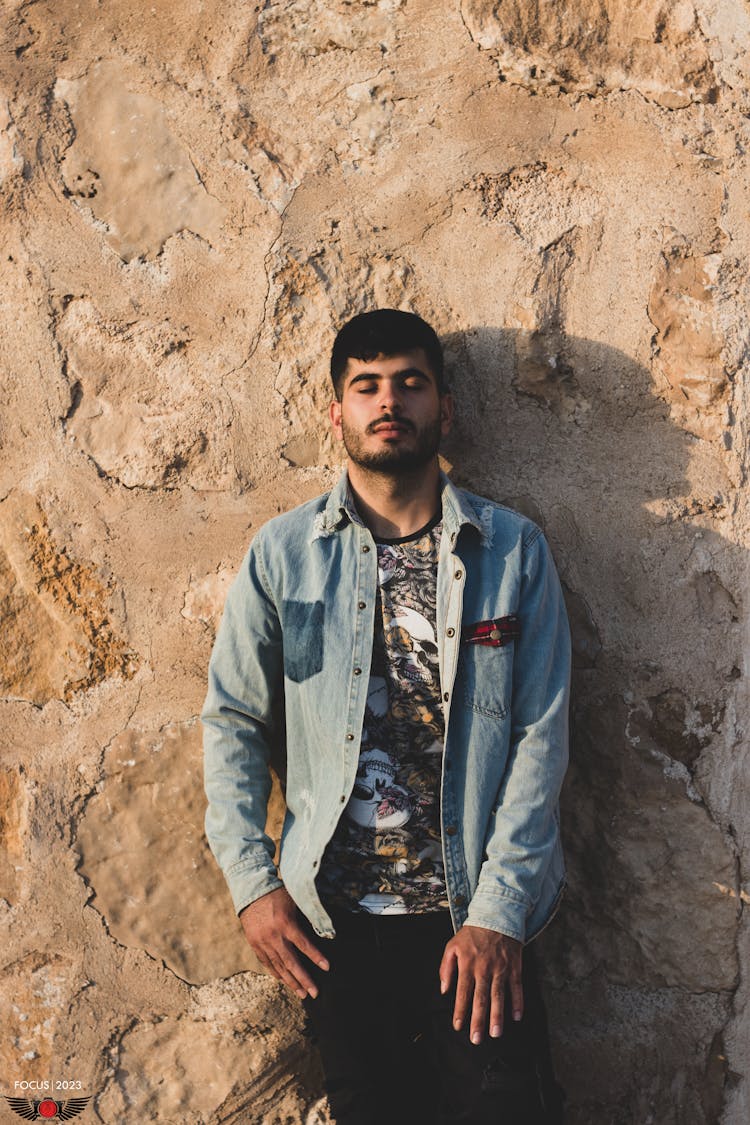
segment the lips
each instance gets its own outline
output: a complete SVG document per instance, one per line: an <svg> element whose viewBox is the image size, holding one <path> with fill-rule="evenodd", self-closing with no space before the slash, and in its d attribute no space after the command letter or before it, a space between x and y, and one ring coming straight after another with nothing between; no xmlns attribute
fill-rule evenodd
<svg viewBox="0 0 750 1125"><path fill-rule="evenodd" d="M412 426L406 423L393 421L383 422L371 427L371 431L385 437L396 437L411 432Z"/></svg>

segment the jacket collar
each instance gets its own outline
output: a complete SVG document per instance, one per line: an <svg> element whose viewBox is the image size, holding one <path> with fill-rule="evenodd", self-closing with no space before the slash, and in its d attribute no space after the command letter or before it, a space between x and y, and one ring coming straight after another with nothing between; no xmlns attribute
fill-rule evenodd
<svg viewBox="0 0 750 1125"><path fill-rule="evenodd" d="M484 544L491 537L487 516L491 513L477 510L467 493L455 486L445 473L440 471L440 483L444 530L454 542L462 527L468 525L476 528ZM345 468L329 495L323 510L316 519L316 534L322 536L328 536L342 528L348 522L361 522L353 503Z"/></svg>
<svg viewBox="0 0 750 1125"><path fill-rule="evenodd" d="M444 528L453 542L463 527L472 526L477 530L484 545L489 545L491 540L491 518L493 506L489 503L482 503L479 507L475 506L473 499L463 490L456 487L445 473L441 471L440 478Z"/></svg>

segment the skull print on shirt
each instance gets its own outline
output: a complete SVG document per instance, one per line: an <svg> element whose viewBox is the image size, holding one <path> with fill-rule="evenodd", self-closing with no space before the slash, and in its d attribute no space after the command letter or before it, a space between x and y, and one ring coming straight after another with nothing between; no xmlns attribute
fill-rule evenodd
<svg viewBox="0 0 750 1125"><path fill-rule="evenodd" d="M441 526L434 524L403 540L378 542L378 588L371 672L357 775L352 793L322 861L317 887L323 901L350 909L378 913L417 913L447 908L440 838L439 799L444 730L435 632L437 565Z"/></svg>

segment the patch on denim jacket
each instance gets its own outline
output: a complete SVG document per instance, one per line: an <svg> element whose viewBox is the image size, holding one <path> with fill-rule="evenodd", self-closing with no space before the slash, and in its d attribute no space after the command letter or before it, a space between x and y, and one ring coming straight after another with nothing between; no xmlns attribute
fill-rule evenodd
<svg viewBox="0 0 750 1125"><path fill-rule="evenodd" d="M462 628L461 639L463 643L497 647L501 647L520 637L520 622L516 613L499 618L482 621L467 625Z"/></svg>
<svg viewBox="0 0 750 1125"><path fill-rule="evenodd" d="M290 600L283 602L282 609L283 647L284 669L286 677L293 682L299 683L318 673L322 669L324 648L323 634L324 616L324 602L309 602Z"/></svg>

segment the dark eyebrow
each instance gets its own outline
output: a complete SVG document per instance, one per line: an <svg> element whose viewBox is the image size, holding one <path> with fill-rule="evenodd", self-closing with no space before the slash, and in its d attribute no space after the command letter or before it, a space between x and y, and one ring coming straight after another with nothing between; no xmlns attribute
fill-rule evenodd
<svg viewBox="0 0 750 1125"><path fill-rule="evenodd" d="M360 372L351 378L348 385L351 386L360 381L367 381L378 380L384 378L404 378L417 376L428 382L430 381L430 375L418 367L410 367L398 371L389 376L384 376L380 373L376 372Z"/></svg>

